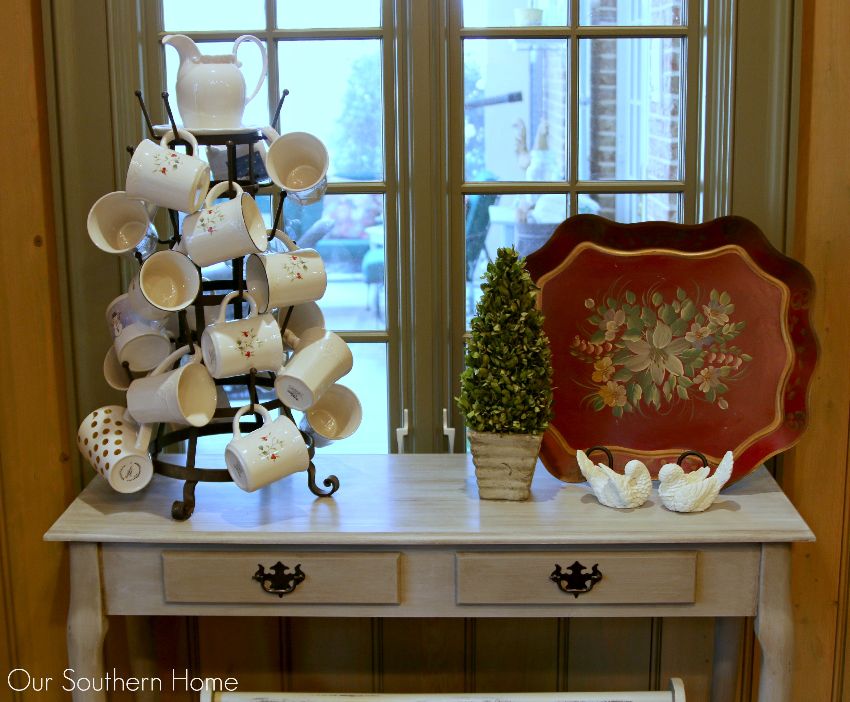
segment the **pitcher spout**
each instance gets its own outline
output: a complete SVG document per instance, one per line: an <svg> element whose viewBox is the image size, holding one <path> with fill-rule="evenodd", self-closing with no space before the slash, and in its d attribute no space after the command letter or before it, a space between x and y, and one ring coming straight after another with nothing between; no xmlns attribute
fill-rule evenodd
<svg viewBox="0 0 850 702"><path fill-rule="evenodd" d="M162 38L163 45L171 45L177 50L181 65L188 61L197 61L201 55L200 51L195 43L190 37L180 34L174 35L167 35Z"/></svg>

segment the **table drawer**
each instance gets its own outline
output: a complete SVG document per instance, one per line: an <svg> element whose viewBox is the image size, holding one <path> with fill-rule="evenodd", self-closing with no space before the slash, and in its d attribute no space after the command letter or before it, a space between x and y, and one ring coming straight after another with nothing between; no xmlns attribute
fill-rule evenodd
<svg viewBox="0 0 850 702"><path fill-rule="evenodd" d="M497 604L637 604L694 603L697 557L696 551L621 552L595 551L554 552L494 552L458 553L456 557L457 603L472 605ZM588 592L565 592L563 588L579 591L592 585ZM598 572L601 578L590 579L589 574ZM582 576L570 578L571 573Z"/></svg>
<svg viewBox="0 0 850 702"><path fill-rule="evenodd" d="M281 552L269 550L249 552L181 551L163 551L162 556L165 600L170 603L309 604L399 604L399 553L352 552L340 553Z"/></svg>

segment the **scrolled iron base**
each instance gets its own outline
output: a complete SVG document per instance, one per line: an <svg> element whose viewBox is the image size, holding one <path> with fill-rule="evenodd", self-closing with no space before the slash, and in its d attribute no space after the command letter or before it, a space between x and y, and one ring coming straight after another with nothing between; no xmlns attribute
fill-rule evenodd
<svg viewBox="0 0 850 702"><path fill-rule="evenodd" d="M340 487L339 479L334 475L330 475L321 482L327 488L331 488L327 491L323 491L316 483L316 470L315 465L311 461L307 470L308 478L308 487L313 494L320 497L328 497L334 494Z"/></svg>
<svg viewBox="0 0 850 702"><path fill-rule="evenodd" d="M209 424L201 428L189 427L159 435L154 446L154 472L169 478L185 481L183 487L183 500L174 500L171 510L171 517L177 521L185 521L191 517L196 506L195 489L199 482L233 482L227 469L199 468L195 465L197 441L200 437L232 433L232 428L229 422ZM316 467L312 460L315 455L315 448L312 436L304 432L300 433L307 447L310 461L306 471L308 487L312 493L318 497L330 497L340 488L340 481L334 474L323 479L322 484L329 490L323 490L316 484ZM188 441L185 466L163 460L161 453L163 448L184 441ZM267 410L280 409L292 420L290 412L276 399L262 404ZM231 419L235 412L233 408L223 408L215 411L214 419ZM243 425L245 429L254 430L262 426L259 422L248 422ZM261 378L257 378L253 381L260 385Z"/></svg>

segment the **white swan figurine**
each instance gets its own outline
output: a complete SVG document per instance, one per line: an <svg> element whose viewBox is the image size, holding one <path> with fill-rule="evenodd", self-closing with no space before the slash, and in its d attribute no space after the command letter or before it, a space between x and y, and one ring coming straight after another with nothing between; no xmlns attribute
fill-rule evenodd
<svg viewBox="0 0 850 702"><path fill-rule="evenodd" d="M731 477L734 461L732 452L728 450L712 476L708 478L709 467L705 466L688 474L676 463L665 464L659 472L659 495L664 506L669 510L677 512L700 512L706 510L714 502L722 488Z"/></svg>
<svg viewBox="0 0 850 702"><path fill-rule="evenodd" d="M603 464L594 464L583 451L578 450L576 456L580 470L590 485L591 489L601 504L609 507L621 509L638 507L646 501L652 489L652 482L648 469L640 460L631 460L625 464L623 475Z"/></svg>

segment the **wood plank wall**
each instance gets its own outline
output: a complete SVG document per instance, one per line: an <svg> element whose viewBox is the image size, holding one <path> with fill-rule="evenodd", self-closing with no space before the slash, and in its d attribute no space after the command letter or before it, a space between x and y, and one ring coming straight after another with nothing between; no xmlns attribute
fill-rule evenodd
<svg viewBox="0 0 850 702"><path fill-rule="evenodd" d="M53 220L41 16L39 5L26 0L3 0L3 19L7 28L0 51L0 120L4 130L0 144L0 309L2 389L0 404L0 613L0 699L10 700L6 677L11 669L24 666L37 675L61 673L66 661L64 641L68 575L66 551L60 544L46 544L41 536L75 495L68 463L71 452L65 396L65 375L59 319L61 309L57 284L57 240ZM36 692L15 695L16 702L41 698Z"/></svg>
<svg viewBox="0 0 850 702"><path fill-rule="evenodd" d="M822 352L811 392L811 423L800 445L784 461L782 486L817 536L817 542L793 548L793 597L796 627L796 672L794 700L841 700L846 678L844 650L846 646L848 579L847 575L848 429L850 413L850 328L845 311L850 297L850 234L850 142L847 117L850 112L850 44L847 40L847 29L850 25L850 4L845 0L824 0L801 3L803 11L800 113L796 220L793 254L814 273L817 288L812 313Z"/></svg>
<svg viewBox="0 0 850 702"><path fill-rule="evenodd" d="M166 618L112 618L134 623L130 626L150 626L158 648L139 670L168 680L173 669L188 669L193 676L236 677L246 691L288 690L322 692L460 692L645 690L662 688L672 675L684 677L690 701L708 702L713 653L713 621L706 619L659 620L645 619L610 620L594 619L378 619ZM107 649L112 656L106 669L128 670L130 657L117 639ZM174 702L191 702L190 693L168 690L157 698ZM112 701L130 702L130 694L112 694ZM125 635L122 624L110 630Z"/></svg>

